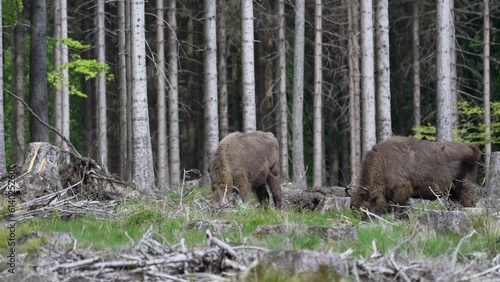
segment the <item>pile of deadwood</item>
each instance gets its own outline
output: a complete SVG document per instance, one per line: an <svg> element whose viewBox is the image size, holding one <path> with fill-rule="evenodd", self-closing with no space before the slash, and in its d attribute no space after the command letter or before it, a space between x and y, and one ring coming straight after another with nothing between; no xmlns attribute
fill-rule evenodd
<svg viewBox="0 0 500 282"><path fill-rule="evenodd" d="M0 179L0 192L4 195L9 195L16 200L17 204L13 216L18 222L35 217L50 216L55 210L64 218L88 214L92 214L100 218L106 218L111 215L114 207L125 198L137 196L137 190L131 189L131 185L112 176L104 170L92 159L88 158L62 150L48 143L39 142L30 143L24 164L22 168L18 167L10 168L9 174Z"/></svg>
<svg viewBox="0 0 500 282"><path fill-rule="evenodd" d="M44 238L47 242L34 253L18 256L15 277L6 268L6 257L0 257L0 281L32 280L36 277L43 281L78 281L82 280L99 281L107 280L116 281L214 281L245 280L256 281L277 273L300 279L306 277L315 280L338 280L343 277L355 281L471 281L493 280L500 278L500 255L490 260L480 255L464 256L459 252L462 242L470 239L474 233L465 217L457 222L455 231L464 235L455 252L433 259L410 259L399 254L397 248L382 254L378 253L376 241L372 243L373 254L365 259L354 258L351 250L341 253L285 250L271 251L259 246L258 239L251 245L234 245L220 239L220 229L233 227L229 224L223 226L204 222L192 223L197 228L206 230L206 245L188 248L181 237L177 245L170 245L149 229L140 240L119 251L103 251L97 252L79 248L76 240L69 233L44 233L32 232L18 239L19 243L33 237ZM124 198L138 196L131 186L111 176L97 165L94 160L75 155L65 153L47 143L31 143L25 163L20 170L14 173L15 177L3 179L0 183L1 192L14 191L19 202L13 216L18 222L36 217L53 215L54 211L63 218L92 214L99 218L108 218L116 215L116 207ZM286 208L322 211L342 209L349 205L349 200L342 187L302 190L284 188ZM301 225L282 225L278 226L260 226L255 232L254 237L265 236L275 233L313 232L327 240L357 239L356 229L351 226L346 228L328 227L309 227ZM428 226L442 218L442 214L431 214L420 224ZM444 222L438 228L449 228L450 224ZM464 225L468 233L463 234Z"/></svg>
<svg viewBox="0 0 500 282"><path fill-rule="evenodd" d="M423 260L410 260L389 250L384 256L377 251L377 246L373 242L373 254L365 259L355 259L352 255L352 250L342 253L320 252L304 250L295 251L289 250L270 251L261 247L246 245L231 245L214 236L207 229L205 246L192 249L187 249L182 238L176 246L163 243L159 236L148 230L139 241L134 243L129 247L118 252L93 252L77 248L70 238L49 240L38 252L27 257L19 258L15 276L6 271L0 272L0 280L27 281L264 281L280 275L299 281L306 279L313 281L340 281L343 277L347 281L497 281L500 276L500 255L491 260L472 258L457 263L457 251L450 256ZM6 262L1 260L2 269Z"/></svg>

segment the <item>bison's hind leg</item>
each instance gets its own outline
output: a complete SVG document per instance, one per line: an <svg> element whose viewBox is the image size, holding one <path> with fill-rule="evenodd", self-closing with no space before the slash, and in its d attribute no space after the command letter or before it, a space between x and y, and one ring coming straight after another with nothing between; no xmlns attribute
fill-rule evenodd
<svg viewBox="0 0 500 282"><path fill-rule="evenodd" d="M265 184L264 184L255 188L255 192L257 196L259 203L263 206L261 207L267 208L269 205L269 199L270 197Z"/></svg>
<svg viewBox="0 0 500 282"><path fill-rule="evenodd" d="M271 192L273 198L274 204L276 209L282 209L283 207L282 201L283 197L281 186L281 181L279 164L275 163L271 168L270 173L267 180L267 183Z"/></svg>
<svg viewBox="0 0 500 282"><path fill-rule="evenodd" d="M413 194L411 185L408 183L401 183L397 186L392 188L393 193L391 201L392 203L395 215L398 218L404 218L404 214L409 197Z"/></svg>
<svg viewBox="0 0 500 282"><path fill-rule="evenodd" d="M452 199L457 201L462 205L465 207L474 207L476 203L476 199L477 185L472 182L466 179L460 182L456 181L456 182L452 191L451 197Z"/></svg>

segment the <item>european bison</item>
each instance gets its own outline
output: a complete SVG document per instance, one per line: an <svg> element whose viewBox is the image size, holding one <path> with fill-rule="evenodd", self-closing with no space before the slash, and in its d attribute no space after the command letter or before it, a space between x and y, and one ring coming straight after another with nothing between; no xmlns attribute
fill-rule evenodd
<svg viewBox="0 0 500 282"><path fill-rule="evenodd" d="M267 206L269 201L269 194L266 187L268 185L272 194L274 202L276 208L282 209L282 202L281 179L279 160L279 146L277 140L272 133L268 132L257 131L247 133L235 132L226 136L219 144L211 165L210 174L212 185L212 200L218 203L225 199L235 192L239 193L243 201L245 201L249 192L255 192L259 201L262 205Z"/></svg>
<svg viewBox="0 0 500 282"><path fill-rule="evenodd" d="M465 207L475 206L475 184L477 163L480 159L481 152L477 146L469 144L456 142L434 142L417 139L410 137L393 136L384 141L377 144L367 153L362 162L358 187L353 190L351 196L351 208L367 207L370 212L380 214L388 212L390 204L406 205L410 197L429 199L436 199L436 194L442 194L449 191L450 198L457 201Z"/></svg>

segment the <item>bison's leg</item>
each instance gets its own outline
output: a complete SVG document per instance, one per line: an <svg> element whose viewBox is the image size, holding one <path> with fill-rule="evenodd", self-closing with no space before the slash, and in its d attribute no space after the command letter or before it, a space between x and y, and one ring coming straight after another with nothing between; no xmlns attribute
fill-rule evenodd
<svg viewBox="0 0 500 282"><path fill-rule="evenodd" d="M234 181L235 189L238 193L240 196L242 201L245 202L247 199L248 194L252 189L252 188L249 181L247 176L245 175L241 175L237 177L235 177Z"/></svg>
<svg viewBox="0 0 500 282"><path fill-rule="evenodd" d="M233 191L232 187L225 184L221 184L217 185L212 185L212 191L213 189L212 196L212 202L218 205L223 206L229 202L229 198L231 197Z"/></svg>
<svg viewBox="0 0 500 282"><path fill-rule="evenodd" d="M457 200L459 203L465 207L474 207L476 202L476 185L472 182L466 179L461 182L456 181L452 193L451 197L453 200Z"/></svg>
<svg viewBox="0 0 500 282"><path fill-rule="evenodd" d="M267 208L269 205L269 194L268 192L265 184L264 184L255 188L255 192L260 203L263 207Z"/></svg>
<svg viewBox="0 0 500 282"><path fill-rule="evenodd" d="M283 197L281 187L280 169L278 163L275 163L271 168L270 175L268 176L267 183L271 191L273 198L275 206L278 209L282 209L282 201Z"/></svg>
<svg viewBox="0 0 500 282"><path fill-rule="evenodd" d="M401 184L397 187L393 187L392 191L394 191L393 194L391 201L394 206L395 204L394 210L395 216L398 218L402 218L406 206L410 195L412 194L412 189L410 184L408 183L403 183L405 184Z"/></svg>

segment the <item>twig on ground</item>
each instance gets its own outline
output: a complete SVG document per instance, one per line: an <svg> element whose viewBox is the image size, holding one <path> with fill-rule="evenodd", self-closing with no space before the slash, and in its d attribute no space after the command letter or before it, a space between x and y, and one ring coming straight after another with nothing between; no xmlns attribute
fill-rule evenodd
<svg viewBox="0 0 500 282"><path fill-rule="evenodd" d="M216 246L224 250L230 255L235 258L239 258L238 254L236 253L230 245L217 238L213 236L212 235L209 229L207 229L205 238L207 239L207 244L210 246Z"/></svg>
<svg viewBox="0 0 500 282"><path fill-rule="evenodd" d="M393 225L394 225L394 224L373 213L362 207L361 206L360 210L365 213L371 218L372 216L388 224Z"/></svg>
<svg viewBox="0 0 500 282"><path fill-rule="evenodd" d="M454 269L457 260L458 254L459 251L462 245L465 241L466 240L472 237L473 235L477 233L477 232L474 228L469 234L462 238L461 238L454 251L452 257L451 262Z"/></svg>

